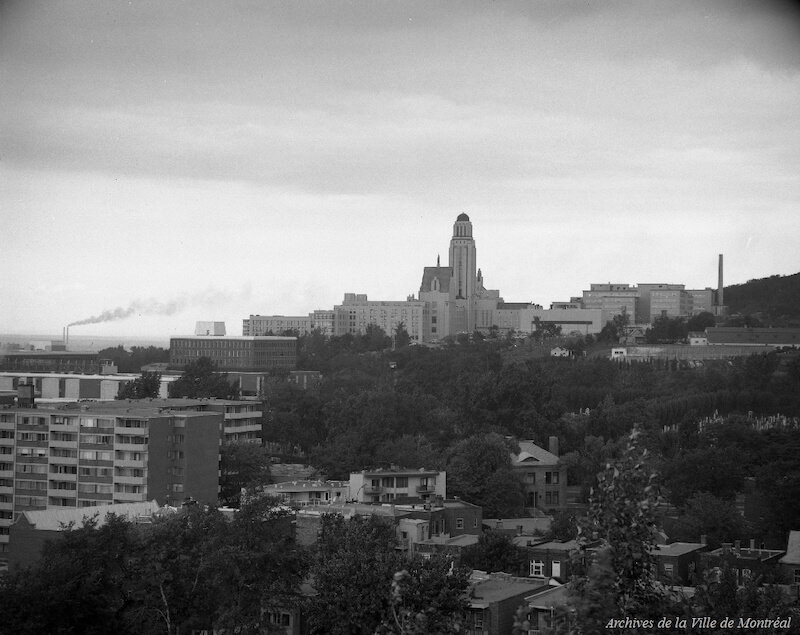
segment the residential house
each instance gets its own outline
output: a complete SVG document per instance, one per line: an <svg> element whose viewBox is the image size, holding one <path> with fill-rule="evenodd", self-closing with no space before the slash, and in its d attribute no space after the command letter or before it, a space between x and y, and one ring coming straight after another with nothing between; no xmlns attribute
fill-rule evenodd
<svg viewBox="0 0 800 635"><path fill-rule="evenodd" d="M529 440L519 442L520 452L511 456L511 465L514 473L523 484L525 492L525 508L530 513L562 510L566 508L567 469L561 462L558 455L558 437L551 436L548 443L549 449L545 450Z"/></svg>

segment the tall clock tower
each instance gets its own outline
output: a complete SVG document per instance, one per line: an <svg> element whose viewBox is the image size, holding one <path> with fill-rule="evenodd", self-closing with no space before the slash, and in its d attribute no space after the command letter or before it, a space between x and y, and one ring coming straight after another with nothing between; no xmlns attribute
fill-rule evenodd
<svg viewBox="0 0 800 635"><path fill-rule="evenodd" d="M476 251L475 242L472 236L472 224L467 214L463 213L458 216L454 225L449 251L449 266L452 270L455 307L454 324L456 332L461 331L471 333L474 329L474 301L476 286Z"/></svg>

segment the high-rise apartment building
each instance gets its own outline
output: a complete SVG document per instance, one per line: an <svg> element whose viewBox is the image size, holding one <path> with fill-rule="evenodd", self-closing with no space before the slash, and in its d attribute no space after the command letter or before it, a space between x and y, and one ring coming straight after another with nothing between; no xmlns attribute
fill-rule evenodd
<svg viewBox="0 0 800 635"><path fill-rule="evenodd" d="M89 507L98 505L156 500L161 504L181 503L186 497L213 504L217 502L219 483L219 452L223 431L223 414L218 412L177 412L151 407L108 408L81 404L77 409L13 408L0 410L0 553L7 551L9 527L16 512L59 507Z"/></svg>

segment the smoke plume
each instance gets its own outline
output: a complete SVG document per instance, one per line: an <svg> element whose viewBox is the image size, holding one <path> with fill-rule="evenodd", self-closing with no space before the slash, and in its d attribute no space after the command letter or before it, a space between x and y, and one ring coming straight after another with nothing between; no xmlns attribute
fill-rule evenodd
<svg viewBox="0 0 800 635"><path fill-rule="evenodd" d="M154 315L171 316L193 306L205 306L214 307L218 312L224 304L229 302L248 299L250 295L250 289L247 287L236 293L214 290L182 296L166 301L159 301L154 299L140 300L134 300L127 306L106 310L96 315L70 323L68 327L79 325L96 324L122 320L135 315Z"/></svg>

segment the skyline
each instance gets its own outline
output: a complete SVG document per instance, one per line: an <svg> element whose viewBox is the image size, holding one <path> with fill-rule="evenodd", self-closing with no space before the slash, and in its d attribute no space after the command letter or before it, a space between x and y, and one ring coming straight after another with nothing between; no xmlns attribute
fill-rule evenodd
<svg viewBox="0 0 800 635"><path fill-rule="evenodd" d="M478 260L487 285L509 301L548 304L579 294L593 282L686 284L686 288L716 287L718 253L725 256L725 285L800 271L796 245L800 236L800 19L789 3L723 2L624 3L468 2L448 7L426 3L165 3L30 2L0 4L0 130L0 205L4 222L0 250L7 265L0 283L0 333L51 333L107 311L134 309L124 320L75 327L74 335L170 336L191 333L197 320L225 320L229 335L241 334L241 320L252 314L302 315L341 303L345 292L366 293L371 300L400 300L418 292L423 268L445 260L454 220L464 211L473 221Z"/></svg>

